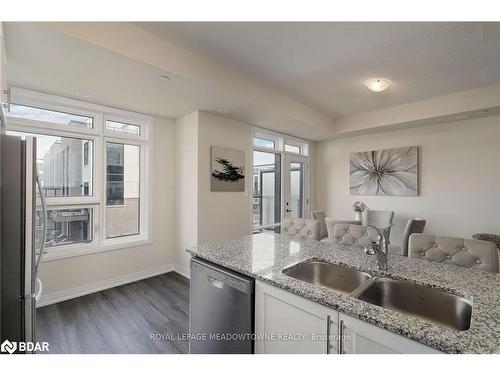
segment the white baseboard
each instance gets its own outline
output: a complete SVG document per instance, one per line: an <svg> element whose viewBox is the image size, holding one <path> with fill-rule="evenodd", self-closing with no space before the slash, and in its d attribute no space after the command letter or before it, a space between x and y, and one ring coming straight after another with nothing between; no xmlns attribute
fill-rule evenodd
<svg viewBox="0 0 500 375"><path fill-rule="evenodd" d="M190 279L190 271L189 269L182 266L176 265L174 265L174 271L179 274L187 278L188 279Z"/></svg>
<svg viewBox="0 0 500 375"><path fill-rule="evenodd" d="M143 279L174 271L186 277L185 271L189 276L189 271L184 268L171 264L161 266L137 272L119 276L112 278L72 288L46 294L43 294L37 304L37 307L41 307L89 294L129 283Z"/></svg>

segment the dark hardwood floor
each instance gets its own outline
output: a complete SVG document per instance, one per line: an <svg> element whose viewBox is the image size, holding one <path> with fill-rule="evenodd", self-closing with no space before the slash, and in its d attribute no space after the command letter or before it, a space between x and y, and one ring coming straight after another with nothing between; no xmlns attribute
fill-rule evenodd
<svg viewBox="0 0 500 375"><path fill-rule="evenodd" d="M189 288L189 280L173 272L146 279L37 309L37 341L48 341L50 346L50 353L188 353L188 343L182 335L188 334ZM156 339L151 338L151 334L157 334Z"/></svg>

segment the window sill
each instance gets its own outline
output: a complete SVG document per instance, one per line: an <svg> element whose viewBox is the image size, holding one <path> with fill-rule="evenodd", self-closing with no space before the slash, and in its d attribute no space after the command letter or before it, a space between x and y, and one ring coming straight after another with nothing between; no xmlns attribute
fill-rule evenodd
<svg viewBox="0 0 500 375"><path fill-rule="evenodd" d="M93 244L76 246L72 246L65 249L48 250L48 252L44 255L42 259L42 263L54 261L64 259L83 256L110 251L114 251L123 249L128 248L142 246L152 244L152 239L138 239L136 240L119 243L111 244L107 244L99 246L93 245Z"/></svg>

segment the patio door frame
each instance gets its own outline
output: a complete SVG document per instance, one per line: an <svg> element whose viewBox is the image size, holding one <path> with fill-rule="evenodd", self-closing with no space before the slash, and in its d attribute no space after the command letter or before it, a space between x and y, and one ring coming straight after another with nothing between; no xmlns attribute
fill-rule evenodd
<svg viewBox="0 0 500 375"><path fill-rule="evenodd" d="M291 169L290 167L292 163L302 163L304 168L303 173L303 204L302 208L303 218L309 218L309 160L307 156L289 153L285 153L283 162L282 163L282 220L290 214L289 210L291 205Z"/></svg>
<svg viewBox="0 0 500 375"><path fill-rule="evenodd" d="M252 197L249 201L249 215L250 233L255 233L256 230L260 230L274 228L280 226L286 214L286 202L290 200L289 192L290 190L290 176L289 167L290 163L297 162L304 163L304 193L303 214L304 218L308 218L310 214L309 195L310 178L309 171L309 154L310 142L306 140L297 138L289 135L272 131L268 129L253 127L251 133L251 139L249 143L249 151L252 156L252 168L253 166L253 152L256 151L280 155L280 218L279 222L271 225L257 226L253 226L253 179L251 184L252 188L251 193ZM254 138L272 142L272 145L254 145ZM289 149L286 150L287 146L295 146L300 149L300 153Z"/></svg>

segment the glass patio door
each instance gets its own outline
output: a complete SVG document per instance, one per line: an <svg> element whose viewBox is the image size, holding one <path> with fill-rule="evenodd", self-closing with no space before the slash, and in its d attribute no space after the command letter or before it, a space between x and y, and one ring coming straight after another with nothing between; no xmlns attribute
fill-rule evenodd
<svg viewBox="0 0 500 375"><path fill-rule="evenodd" d="M284 175L285 179L284 208L284 217L304 218L307 217L308 213L307 174L307 158L299 155L287 155L285 157L285 171Z"/></svg>
<svg viewBox="0 0 500 375"><path fill-rule="evenodd" d="M258 151L253 151L253 201L252 208L253 228L268 228L281 222L281 156L279 153Z"/></svg>

